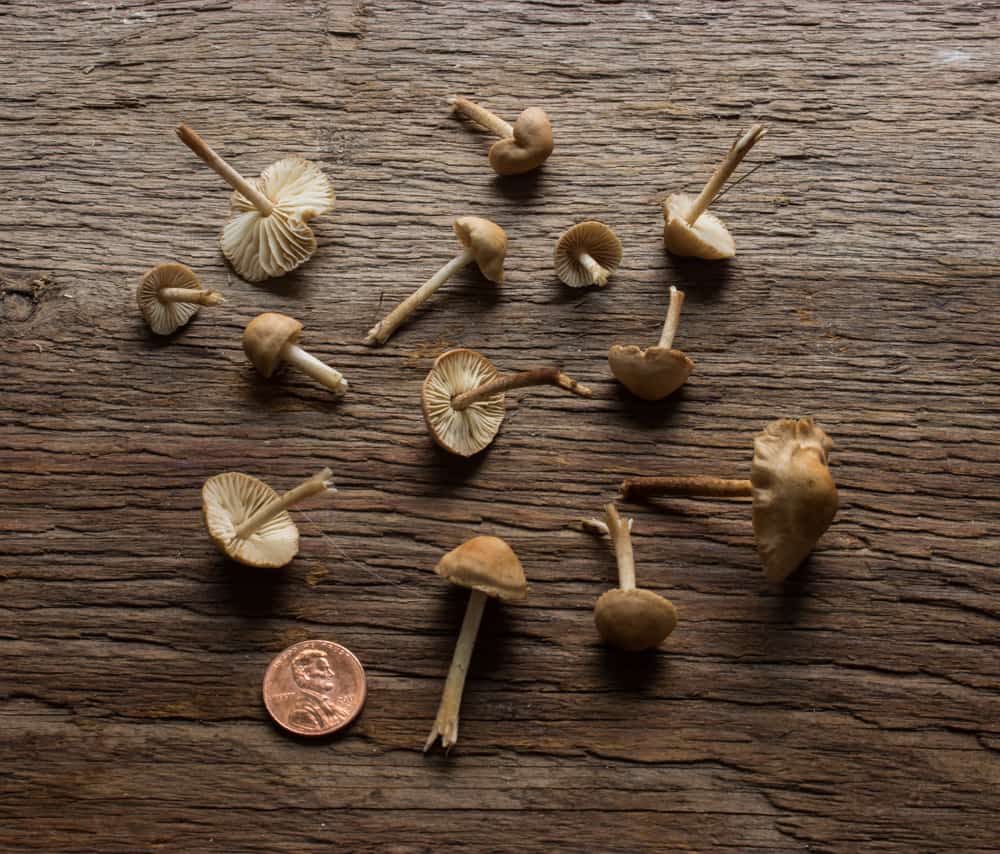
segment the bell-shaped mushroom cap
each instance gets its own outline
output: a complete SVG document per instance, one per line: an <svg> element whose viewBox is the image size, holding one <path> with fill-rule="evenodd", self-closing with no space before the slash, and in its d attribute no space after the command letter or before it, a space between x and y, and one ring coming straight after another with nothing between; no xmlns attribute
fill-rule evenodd
<svg viewBox="0 0 1000 854"><path fill-rule="evenodd" d="M670 601L649 590L634 588L630 590L613 589L606 592L598 599L594 611L596 627L601 638L610 645L626 651L641 651L655 647L671 633L677 624L676 610Z"/></svg>
<svg viewBox="0 0 1000 854"><path fill-rule="evenodd" d="M703 212L692 225L688 224L686 217L695 200L687 194L677 193L669 196L663 204L663 212L665 221L664 234L664 244L667 250L678 256L695 257L707 260L717 260L733 257L735 253L735 243L727 228L719 218L707 211Z"/></svg>
<svg viewBox="0 0 1000 854"><path fill-rule="evenodd" d="M489 153L490 164L497 174L504 176L524 173L535 169L547 160L554 148L551 126L548 116L540 107L530 107L523 111L513 125L513 138L504 138L494 144Z"/></svg>
<svg viewBox="0 0 1000 854"><path fill-rule="evenodd" d="M437 358L422 387L421 397L423 414L429 430L436 443L448 451L468 458L487 447L496 435L503 420L505 408L503 392L480 401L462 410L453 409L452 400L455 396L479 387L496 379L498 374L492 363L479 353L466 349L457 349L446 352Z"/></svg>
<svg viewBox="0 0 1000 854"><path fill-rule="evenodd" d="M463 247L471 250L482 273L488 280L500 284L505 280L503 267L507 245L507 235L501 227L491 220L474 216L464 216L456 219L453 224L453 229Z"/></svg>
<svg viewBox="0 0 1000 854"><path fill-rule="evenodd" d="M235 215L225 224L220 240L222 251L241 277L252 282L282 275L303 264L316 250L316 239L307 221L330 210L333 206L335 197L332 185L317 165L300 157L288 157L271 164L253 183L274 205L273 211L266 217L241 192L235 191L230 202Z"/></svg>
<svg viewBox="0 0 1000 854"><path fill-rule="evenodd" d="M562 234L557 242L554 253L554 264L558 276L563 283L571 287L584 287L592 284L591 274L579 259L582 254L587 254L610 273L617 269L621 261L623 251L621 242L610 227L598 221L584 221L573 226Z"/></svg>
<svg viewBox="0 0 1000 854"><path fill-rule="evenodd" d="M227 472L209 478L202 488L203 516L206 527L217 547L232 559L249 566L265 568L276 568L286 565L297 554L299 546L298 530L288 513L281 511L246 538L236 537L236 529L257 510L278 497L274 490L261 480L239 472Z"/></svg>
<svg viewBox="0 0 1000 854"><path fill-rule="evenodd" d="M608 361L614 376L636 396L647 401L661 400L674 392L685 383L694 365L691 359L681 350L656 346L644 350L634 345L613 345L609 351Z"/></svg>
<svg viewBox="0 0 1000 854"><path fill-rule="evenodd" d="M506 600L522 600L527 597L528 586L522 565L511 547L502 539L492 536L478 536L465 542L442 557L435 568L435 572L452 583L482 592L489 596Z"/></svg>
<svg viewBox="0 0 1000 854"><path fill-rule="evenodd" d="M838 493L828 468L827 454L834 444L810 416L798 419L779 419L769 424L755 439L751 475L753 506L753 525L759 554L767 577L775 581L783 580L798 567L833 520L838 508Z"/></svg>
<svg viewBox="0 0 1000 854"><path fill-rule="evenodd" d="M244 331L242 342L244 351L258 372L269 378L280 365L282 348L288 343L296 343L302 330L302 323L281 313L268 312L257 316L248 323Z"/></svg>
<svg viewBox="0 0 1000 854"><path fill-rule="evenodd" d="M188 322L198 312L200 305L182 302L162 302L158 297L158 292L163 288L202 289L200 281L195 273L187 266L179 263L163 263L149 270L144 276L137 291L137 300L141 313L152 331L160 335L168 335Z"/></svg>

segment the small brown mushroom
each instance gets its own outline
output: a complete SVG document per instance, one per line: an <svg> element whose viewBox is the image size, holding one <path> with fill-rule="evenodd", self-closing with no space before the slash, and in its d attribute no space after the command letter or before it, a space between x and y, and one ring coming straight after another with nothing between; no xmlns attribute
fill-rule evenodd
<svg viewBox="0 0 1000 854"><path fill-rule="evenodd" d="M421 396L423 415L428 428L436 443L449 452L468 457L486 448L494 439L504 418L505 406L504 391L539 385L554 385L582 397L593 397L592 391L555 368L541 368L500 376L490 361L477 352L466 349L455 349L442 354L437 358L423 384Z"/></svg>
<svg viewBox="0 0 1000 854"><path fill-rule="evenodd" d="M545 162L553 150L553 143L551 125L547 115L542 109L535 107L525 109L512 126L488 110L463 97L456 96L448 99L455 109L502 138L491 147L489 154L490 164L497 174L504 176L524 173L534 170Z"/></svg>
<svg viewBox="0 0 1000 854"><path fill-rule="evenodd" d="M554 253L554 266L559 279L566 285L576 288L590 285L605 286L609 277L619 266L623 252L621 242L610 227L598 221L585 221L575 225L563 233L557 242Z"/></svg>
<svg viewBox="0 0 1000 854"><path fill-rule="evenodd" d="M664 226L664 245L672 254L711 260L730 258L735 255L735 242L723 222L706 211L729 177L750 150L767 132L763 125L755 124L731 147L725 159L715 171L699 195L693 199L688 194L678 193L670 195L663 204Z"/></svg>
<svg viewBox="0 0 1000 854"><path fill-rule="evenodd" d="M268 312L257 316L247 324L243 336L243 349L257 371L269 379L284 361L303 371L335 394L342 395L349 385L340 372L319 360L297 345L303 327L299 321L280 313Z"/></svg>
<svg viewBox="0 0 1000 854"><path fill-rule="evenodd" d="M633 520L622 520L613 501L605 506L606 523L596 519L583 519L583 528L591 532L610 536L615 550L619 579L619 588L607 591L597 601L594 611L595 622L600 637L609 645L628 651L643 651L659 645L674 629L677 623L676 609L670 601L647 589L637 588L634 557L630 534Z"/></svg>
<svg viewBox="0 0 1000 854"><path fill-rule="evenodd" d="M695 363L682 351L671 347L679 322L684 293L671 286L669 307L659 344L644 350L634 345L614 345L610 348L608 357L609 365L614 376L636 396L649 401L661 400L674 392L685 383Z"/></svg>
<svg viewBox="0 0 1000 854"><path fill-rule="evenodd" d="M219 293L204 290L196 274L188 266L178 263L162 263L148 271L143 277L137 290L137 299L140 310L147 324L154 333L161 335L169 335L188 322L198 311L200 306L215 306L225 301Z"/></svg>
<svg viewBox="0 0 1000 854"><path fill-rule="evenodd" d="M753 504L753 526L759 555L768 580L782 581L799 566L834 519L838 508L838 492L828 467L828 454L834 443L810 416L797 419L780 419L772 422L754 438L754 452L750 480L729 480L712 477L638 477L625 480L620 487L624 498L664 495L703 497L751 497Z"/></svg>
<svg viewBox="0 0 1000 854"><path fill-rule="evenodd" d="M209 478L202 487L203 520L214 543L227 556L247 566L263 568L279 568L290 562L298 552L299 540L298 529L285 509L318 492L334 491L329 482L333 472L327 468L280 496L263 481L240 472L226 472Z"/></svg>
<svg viewBox="0 0 1000 854"><path fill-rule="evenodd" d="M426 754L439 737L446 752L458 741L460 707L465 681L487 597L517 602L527 598L528 586L522 565L511 547L501 539L491 536L478 536L467 541L444 556L435 567L435 572L450 582L471 589L461 629L447 676L434 725L423 749Z"/></svg>
<svg viewBox="0 0 1000 854"><path fill-rule="evenodd" d="M175 129L179 138L235 190L231 200L233 215L224 225L220 240L223 253L241 278L254 282L282 275L298 267L311 257L317 247L315 235L306 222L332 209L335 197L331 183L316 164L301 157L287 157L269 165L258 179L248 180L235 170L187 125L181 124Z"/></svg>
<svg viewBox="0 0 1000 854"><path fill-rule="evenodd" d="M475 261L484 277L497 284L502 284L504 280L503 265L506 253L507 237L503 229L493 221L475 216L465 216L456 219L453 224L454 231L463 248L461 252L441 268L427 281L369 330L364 343L369 346L386 342L398 328L446 282L460 269Z"/></svg>

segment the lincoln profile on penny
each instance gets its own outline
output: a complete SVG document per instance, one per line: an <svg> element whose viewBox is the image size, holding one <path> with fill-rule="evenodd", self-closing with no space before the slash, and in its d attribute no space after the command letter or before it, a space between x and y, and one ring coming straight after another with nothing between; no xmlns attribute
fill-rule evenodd
<svg viewBox="0 0 1000 854"><path fill-rule="evenodd" d="M285 695L292 703L287 719L289 725L304 732L320 732L328 729L351 715L350 696L338 696L335 692L337 685L336 675L325 651L314 647L306 647L295 654L290 663L291 674L298 691Z"/></svg>

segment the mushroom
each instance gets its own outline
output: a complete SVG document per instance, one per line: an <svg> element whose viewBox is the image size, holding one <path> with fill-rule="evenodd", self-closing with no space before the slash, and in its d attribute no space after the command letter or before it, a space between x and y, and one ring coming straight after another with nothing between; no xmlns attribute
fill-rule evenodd
<svg viewBox="0 0 1000 854"><path fill-rule="evenodd" d="M260 479L238 472L227 472L210 477L202 487L202 506L204 523L215 545L230 558L248 566L262 568L277 568L288 564L298 552L299 538L298 529L285 510L317 492L335 491L329 483L332 473L328 467L324 469L281 496Z"/></svg>
<svg viewBox="0 0 1000 854"><path fill-rule="evenodd" d="M454 349L444 353L437 358L423 384L421 397L424 419L435 442L449 452L466 457L474 455L489 445L496 435L503 420L505 409L504 392L529 386L552 385L565 389L581 397L593 397L592 391L555 368L545 367L501 376L491 362L479 353L468 349Z"/></svg>
<svg viewBox="0 0 1000 854"><path fill-rule="evenodd" d="M143 277L137 290L138 306L147 324L154 333L161 335L169 335L188 322L198 311L200 306L215 306L225 301L219 293L203 289L197 276L188 266L178 263L162 263L148 271Z"/></svg>
<svg viewBox="0 0 1000 854"><path fill-rule="evenodd" d="M471 589L459 637L456 644L434 724L423 749L426 754L440 736L442 748L447 752L458 740L459 714L464 685L487 597L520 601L527 598L528 587L523 568L516 554L504 540L493 536L478 536L465 542L444 556L435 567L435 572L450 582Z"/></svg>
<svg viewBox="0 0 1000 854"><path fill-rule="evenodd" d="M684 352L671 347L678 326L684 297L684 293L671 285L669 308L658 345L644 350L634 345L614 345L610 348L608 356L609 365L614 376L636 396L649 401L661 400L671 394L686 382L694 364Z"/></svg>
<svg viewBox="0 0 1000 854"><path fill-rule="evenodd" d="M664 226L664 245L672 254L712 260L729 258L735 256L735 242L723 222L707 210L729 177L750 150L767 132L763 125L755 124L734 143L723 162L717 168L695 200L685 193L670 194L663 204Z"/></svg>
<svg viewBox="0 0 1000 854"><path fill-rule="evenodd" d="M829 471L827 455L834 444L811 416L797 419L779 419L772 422L754 438L754 451L750 480L730 480L713 477L639 477L625 480L621 487L623 497L674 495L696 497L751 497L753 509L753 527L759 555L767 578L773 581L782 581L799 566L831 523L838 509L838 492Z"/></svg>
<svg viewBox="0 0 1000 854"><path fill-rule="evenodd" d="M255 282L282 275L298 267L311 257L317 247L315 236L307 221L332 209L335 196L331 183L316 164L301 157L286 157L269 165L258 179L247 180L213 150L197 133L184 123L175 130L180 139L235 190L231 200L233 214L223 227L220 243L223 253L240 276L248 281Z"/></svg>
<svg viewBox="0 0 1000 854"><path fill-rule="evenodd" d="M619 267L622 256L622 244L610 227L598 221L585 221L575 225L563 233L557 242L554 253L554 266L559 279L566 285L576 288L591 285L606 286L609 275Z"/></svg>
<svg viewBox="0 0 1000 854"><path fill-rule="evenodd" d="M503 265L506 253L507 235L501 227L491 220L473 216L463 216L454 220L453 228L463 250L438 270L435 274L368 331L364 343L369 346L386 342L398 328L446 282L460 269L475 261L484 277L497 284L502 284L504 280Z"/></svg>
<svg viewBox="0 0 1000 854"><path fill-rule="evenodd" d="M525 173L534 170L545 162L553 150L552 130L548 115L539 107L529 107L522 112L512 126L488 110L463 97L454 96L448 99L454 109L501 137L500 141L494 143L489 152L490 164L496 173L503 176Z"/></svg>
<svg viewBox="0 0 1000 854"><path fill-rule="evenodd" d="M280 313L268 312L259 315L250 321L245 328L242 341L244 351L258 372L267 378L271 377L282 362L288 362L303 371L335 394L342 395L349 385L340 372L317 359L297 344L303 326L299 321Z"/></svg>
<svg viewBox="0 0 1000 854"><path fill-rule="evenodd" d="M605 643L626 651L643 651L657 646L673 631L677 623L676 609L670 601L649 590L636 587L635 563L630 534L634 520L623 521L612 501L604 506L607 523L594 519L582 519L584 529L594 533L610 536L615 550L619 579L619 587L605 592L598 600L594 609L595 622L599 635Z"/></svg>

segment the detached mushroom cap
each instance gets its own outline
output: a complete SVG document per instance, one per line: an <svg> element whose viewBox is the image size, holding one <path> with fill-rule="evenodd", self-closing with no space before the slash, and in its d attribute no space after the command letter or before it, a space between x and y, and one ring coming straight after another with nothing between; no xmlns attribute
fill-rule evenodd
<svg viewBox="0 0 1000 854"><path fill-rule="evenodd" d="M504 176L524 173L535 169L547 160L554 148L550 121L545 111L537 107L529 107L520 114L513 126L513 138L501 139L492 146L489 153L490 164L497 174Z"/></svg>
<svg viewBox="0 0 1000 854"><path fill-rule="evenodd" d="M610 348L608 359L612 372L617 379L639 398L649 401L661 400L674 392L685 383L694 365L693 361L681 350L656 346L644 349L634 345L615 345Z"/></svg>
<svg viewBox="0 0 1000 854"><path fill-rule="evenodd" d="M249 322L244 330L242 342L244 351L256 370L269 379L281 363L281 351L287 343L296 343L302 330L302 323L281 313L268 312L259 315Z"/></svg>
<svg viewBox="0 0 1000 854"><path fill-rule="evenodd" d="M248 566L263 568L277 568L286 565L298 553L299 545L298 529L287 512L282 511L266 522L247 538L236 537L236 528L264 505L278 498L274 490L261 480L239 472L227 472L208 478L202 489L202 507L204 523L215 545L229 557Z"/></svg>
<svg viewBox="0 0 1000 854"><path fill-rule="evenodd" d="M487 447L496 435L503 420L505 408L503 392L475 403L460 411L453 408L452 399L457 395L479 387L496 379L499 374L490 361L477 352L466 349L457 349L446 352L437 358L422 386L421 399L423 415L428 428L436 443L448 451L466 457L472 456Z"/></svg>
<svg viewBox="0 0 1000 854"><path fill-rule="evenodd" d="M477 536L465 542L442 557L435 568L435 572L452 583L479 591L489 596L506 600L523 600L527 597L528 587L523 567L513 550L504 540L493 536Z"/></svg>
<svg viewBox="0 0 1000 854"><path fill-rule="evenodd" d="M463 247L472 250L476 262L484 276L491 281L502 285L504 278L503 266L507 245L507 235L501 227L491 220L474 216L464 216L456 219L453 224L454 231Z"/></svg>
<svg viewBox="0 0 1000 854"><path fill-rule="evenodd" d="M162 302L158 297L158 292L165 288L175 288L204 290L195 272L183 264L171 262L159 264L144 275L137 290L137 302L143 316L152 331L160 335L169 335L185 324L198 312L200 305L181 302Z"/></svg>
<svg viewBox="0 0 1000 854"><path fill-rule="evenodd" d="M329 180L317 165L300 157L288 157L273 163L265 169L259 178L250 180L276 206L269 216L263 216L248 198L236 190L231 197L231 206L235 214L224 226L220 240L222 251L240 276L251 282L282 275L300 266L315 252L317 245L314 233L306 223L312 218L328 211L334 206L335 194Z"/></svg>
<svg viewBox="0 0 1000 854"><path fill-rule="evenodd" d="M673 631L677 623L676 610L670 601L649 590L638 588L629 590L613 589L606 592L598 599L594 611L596 627L601 638L611 646L628 651L641 651L655 647Z"/></svg>
<svg viewBox="0 0 1000 854"><path fill-rule="evenodd" d="M727 228L720 219L708 211L703 212L693 225L688 224L686 216L696 200L683 192L669 195L663 205L663 212L665 220L664 235L664 246L673 254L686 257L695 257L707 260L717 260L733 257L735 253L735 242Z"/></svg>
<svg viewBox="0 0 1000 854"><path fill-rule="evenodd" d="M571 287L584 287L592 284L590 275L586 268L579 260L579 255L585 253L589 255L602 267L611 272L617 269L621 261L623 251L621 242L610 227L600 221L584 221L573 226L562 234L556 245L554 253L554 264L558 276L563 283Z"/></svg>
<svg viewBox="0 0 1000 854"><path fill-rule="evenodd" d="M783 580L799 566L831 523L838 509L838 492L829 471L827 455L834 443L810 416L798 419L779 419L769 424L755 439L751 474L753 509L753 525L759 554L767 577L775 581Z"/></svg>

